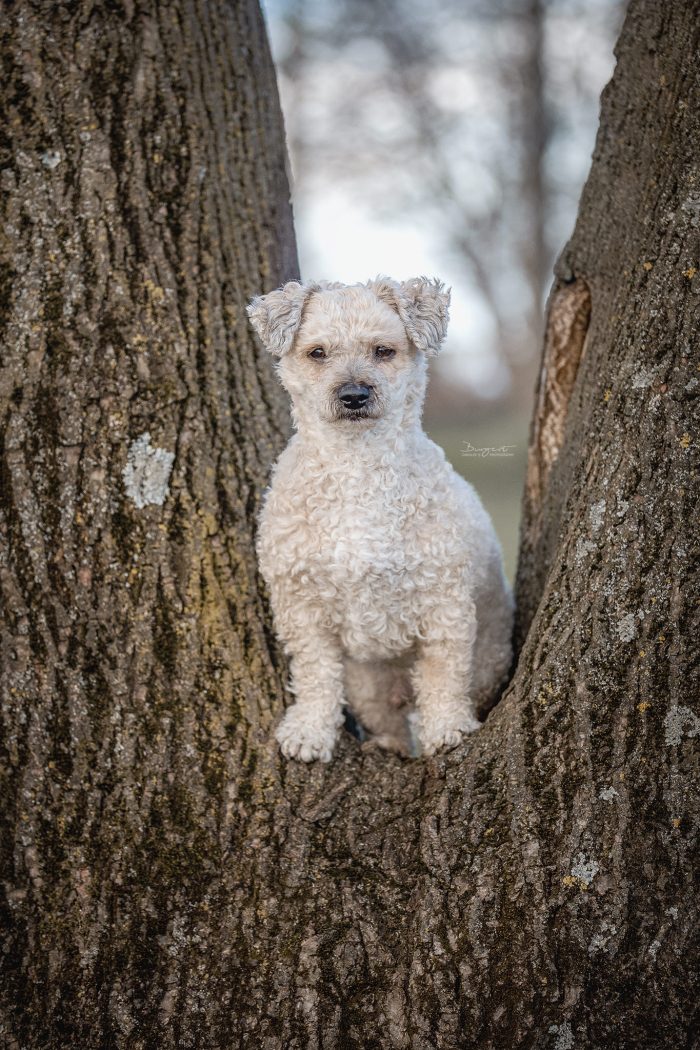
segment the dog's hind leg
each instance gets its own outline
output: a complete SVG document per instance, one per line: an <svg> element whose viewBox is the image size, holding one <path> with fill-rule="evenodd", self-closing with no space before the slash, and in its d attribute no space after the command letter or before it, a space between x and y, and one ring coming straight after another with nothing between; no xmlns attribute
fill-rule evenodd
<svg viewBox="0 0 700 1050"><path fill-rule="evenodd" d="M407 706L411 693L407 670L384 661L359 662L346 657L344 661L346 694L348 705L369 736L368 743L405 756L411 755L411 741L407 719Z"/></svg>

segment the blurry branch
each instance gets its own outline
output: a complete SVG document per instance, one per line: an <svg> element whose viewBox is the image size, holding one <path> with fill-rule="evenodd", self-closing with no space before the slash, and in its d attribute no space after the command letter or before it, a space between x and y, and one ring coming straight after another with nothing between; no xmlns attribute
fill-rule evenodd
<svg viewBox="0 0 700 1050"><path fill-rule="evenodd" d="M543 324L542 310L544 297L551 279L551 258L546 236L546 220L549 204L549 192L544 167L545 154L549 144L550 122L545 88L544 13L542 0L529 0L524 21L524 30L527 42L523 53L520 103L523 152L521 171L521 184L528 221L528 236L521 248L523 267L529 286L530 296L529 308L530 312L529 330L535 343L539 345Z"/></svg>

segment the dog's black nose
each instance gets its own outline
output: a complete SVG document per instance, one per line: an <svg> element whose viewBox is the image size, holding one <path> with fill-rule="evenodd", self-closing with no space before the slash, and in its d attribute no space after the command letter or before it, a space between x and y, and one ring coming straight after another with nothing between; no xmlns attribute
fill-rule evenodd
<svg viewBox="0 0 700 1050"><path fill-rule="evenodd" d="M349 383L342 386L338 391L338 397L345 407L352 409L358 409L364 406L369 399L371 391L367 385Z"/></svg>

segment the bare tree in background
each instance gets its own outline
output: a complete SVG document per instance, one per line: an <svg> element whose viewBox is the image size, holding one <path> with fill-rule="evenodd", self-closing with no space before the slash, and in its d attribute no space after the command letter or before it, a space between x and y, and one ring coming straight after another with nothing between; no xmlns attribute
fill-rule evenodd
<svg viewBox="0 0 700 1050"><path fill-rule="evenodd" d="M590 55L567 55L564 45L574 23L596 23L599 37L607 32L611 48L620 6L618 0L597 3L595 15L573 0L471 0L428 5L397 0L342 0L329 6L316 0L298 0L279 9L287 29L281 49L282 90L298 199L304 202L318 192L320 180L343 185L356 195L365 194L378 213L410 215L431 228L431 235L463 266L465 278L488 308L495 331L494 346L507 368L518 397L530 397L536 348L540 345L543 307L555 255L568 231L555 221L564 204L570 224L580 185L557 185L550 177L551 153L566 130L567 110L557 96L563 92L557 62L568 64L567 107L592 110L597 100L583 69Z"/></svg>

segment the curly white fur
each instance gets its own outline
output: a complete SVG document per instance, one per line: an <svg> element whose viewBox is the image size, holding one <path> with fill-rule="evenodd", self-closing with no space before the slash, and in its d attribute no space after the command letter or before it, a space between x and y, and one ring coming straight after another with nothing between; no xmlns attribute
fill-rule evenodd
<svg viewBox="0 0 700 1050"><path fill-rule="evenodd" d="M291 658L294 705L287 710L276 735L285 756L330 761L346 701L378 745L409 754L411 745L406 716L411 695L416 701L420 749L429 755L477 728L476 702L501 684L511 662L512 597L502 569L501 550L491 522L472 487L452 470L441 449L424 434L420 421L427 376L426 356L437 353L447 330L449 295L439 282L420 278L401 284L381 277L364 285L292 283L252 301L248 314L262 342L278 359L279 376L291 397L296 432L277 463L261 514L258 547L259 565L270 590L276 630ZM363 412L348 412L338 397L346 383L364 384L371 396Z"/></svg>

